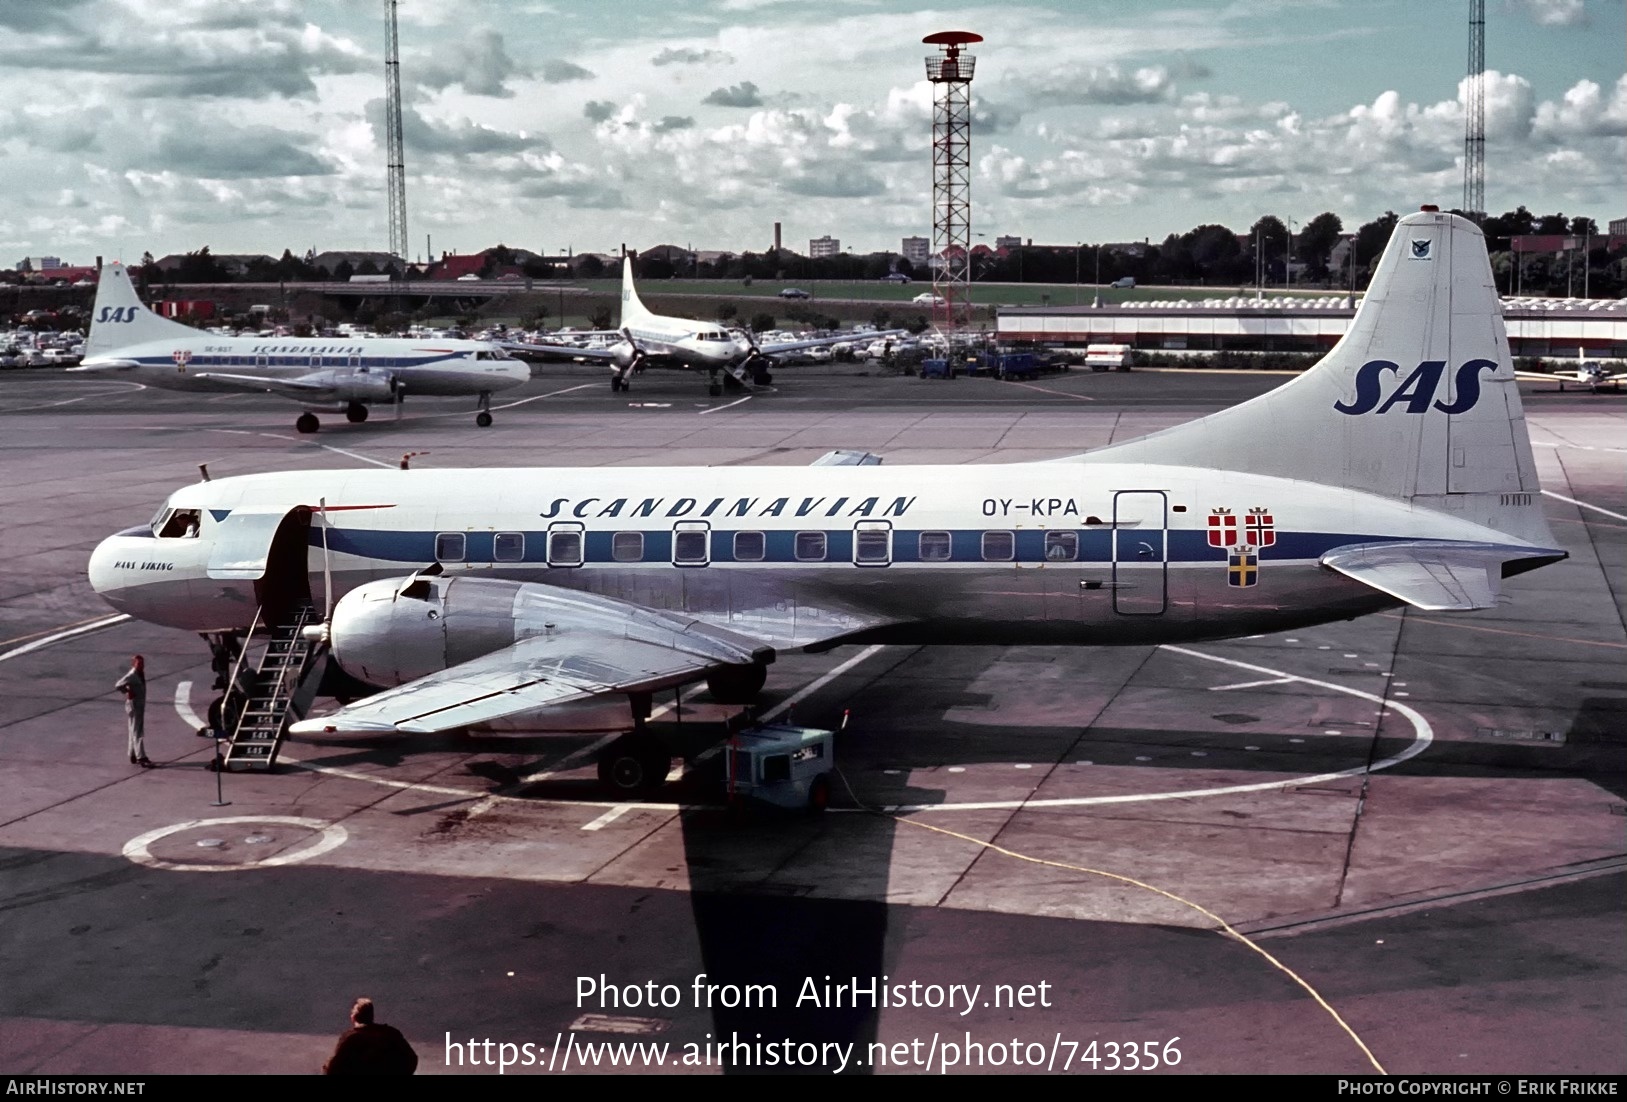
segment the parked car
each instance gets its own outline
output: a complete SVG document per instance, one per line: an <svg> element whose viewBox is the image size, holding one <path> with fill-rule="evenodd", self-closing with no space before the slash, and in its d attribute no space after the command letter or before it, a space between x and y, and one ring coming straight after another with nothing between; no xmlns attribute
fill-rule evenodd
<svg viewBox="0 0 1627 1102"><path fill-rule="evenodd" d="M882 278L882 282L896 284L908 284L912 282L912 277L906 274L898 272L892 272Z"/></svg>
<svg viewBox="0 0 1627 1102"><path fill-rule="evenodd" d="M811 298L810 292L797 288L785 288L778 293L780 298L785 299L807 299Z"/></svg>
<svg viewBox="0 0 1627 1102"><path fill-rule="evenodd" d="M1116 289L1131 289L1135 287L1135 278L1126 276L1112 282L1109 286Z"/></svg>
<svg viewBox="0 0 1627 1102"><path fill-rule="evenodd" d="M467 274L457 277L456 281L465 282L476 282L480 281L481 277L473 273L467 273Z"/></svg>
<svg viewBox="0 0 1627 1102"><path fill-rule="evenodd" d="M931 305L933 306L942 305L946 302L942 297L930 292L924 292L913 297L913 303L920 305Z"/></svg>

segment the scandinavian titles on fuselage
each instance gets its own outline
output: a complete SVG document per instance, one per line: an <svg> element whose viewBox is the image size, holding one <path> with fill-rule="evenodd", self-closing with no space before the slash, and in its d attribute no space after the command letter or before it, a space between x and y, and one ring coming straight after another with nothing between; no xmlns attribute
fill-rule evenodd
<svg viewBox="0 0 1627 1102"><path fill-rule="evenodd" d="M894 497L887 503L883 497L874 496L856 499L848 496L833 497L775 498L751 497L715 497L696 513L701 501L695 498L645 498L634 503L630 498L555 498L540 515L544 519L568 516L579 518L596 517L710 517L716 515L731 517L825 516L884 517L903 516L917 499L913 497Z"/></svg>

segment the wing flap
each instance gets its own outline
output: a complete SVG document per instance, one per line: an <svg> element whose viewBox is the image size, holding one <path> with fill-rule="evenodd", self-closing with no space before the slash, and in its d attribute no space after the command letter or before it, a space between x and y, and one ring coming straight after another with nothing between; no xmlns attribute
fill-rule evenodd
<svg viewBox="0 0 1627 1102"><path fill-rule="evenodd" d="M1502 545L1422 540L1352 545L1333 549L1322 556L1320 563L1416 608L1432 611L1465 611L1490 608L1496 605L1505 564L1514 560L1564 555L1560 552Z"/></svg>

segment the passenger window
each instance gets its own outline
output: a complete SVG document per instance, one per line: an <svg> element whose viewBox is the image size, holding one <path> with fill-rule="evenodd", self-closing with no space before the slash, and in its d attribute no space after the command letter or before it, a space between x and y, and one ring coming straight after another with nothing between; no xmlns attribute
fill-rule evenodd
<svg viewBox="0 0 1627 1102"><path fill-rule="evenodd" d="M707 530L680 530L674 534L674 561L681 564L694 565L703 565L708 561L707 546Z"/></svg>
<svg viewBox="0 0 1627 1102"><path fill-rule="evenodd" d="M982 558L987 561L1011 561L1014 557L1014 534L1009 531L990 531L982 534Z"/></svg>
<svg viewBox="0 0 1627 1102"><path fill-rule="evenodd" d="M1045 534L1044 547L1045 560L1052 562L1074 561L1077 557L1078 543L1077 533L1073 531L1050 531Z"/></svg>
<svg viewBox="0 0 1627 1102"><path fill-rule="evenodd" d="M465 561L465 549L466 543L464 533L454 532L437 534L435 546L435 557L437 561L445 563L455 563Z"/></svg>
<svg viewBox="0 0 1627 1102"><path fill-rule="evenodd" d="M553 566L581 566L583 561L582 547L583 541L583 532L576 529L550 531L548 535L548 565Z"/></svg>
<svg viewBox="0 0 1627 1102"><path fill-rule="evenodd" d="M887 565L891 558L891 530L887 527L871 527L861 526L855 531L854 562L861 565Z"/></svg>
<svg viewBox="0 0 1627 1102"><path fill-rule="evenodd" d="M799 561L824 561L826 557L826 534L822 532L797 532L795 539L795 558Z"/></svg>
<svg viewBox="0 0 1627 1102"><path fill-rule="evenodd" d="M733 556L736 561L762 561L765 556L765 537L763 532L738 532L734 534L733 547Z"/></svg>
<svg viewBox="0 0 1627 1102"><path fill-rule="evenodd" d="M518 562L524 559L524 535L520 533L497 533L494 539L494 561L501 562Z"/></svg>
<svg viewBox="0 0 1627 1102"><path fill-rule="evenodd" d="M618 532L613 534L612 545L612 558L619 562L635 562L642 561L644 552L644 537L642 532Z"/></svg>
<svg viewBox="0 0 1627 1102"><path fill-rule="evenodd" d="M951 535L947 532L922 532L918 539L918 556L921 561L948 561L951 556Z"/></svg>

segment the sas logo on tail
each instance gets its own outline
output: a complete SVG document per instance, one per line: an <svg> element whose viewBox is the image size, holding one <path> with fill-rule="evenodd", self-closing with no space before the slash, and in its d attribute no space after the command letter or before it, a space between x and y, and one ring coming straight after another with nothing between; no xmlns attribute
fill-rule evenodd
<svg viewBox="0 0 1627 1102"><path fill-rule="evenodd" d="M120 323L131 322L136 319L139 307L135 306L125 307L104 307L99 311L94 320L98 323Z"/></svg>
<svg viewBox="0 0 1627 1102"><path fill-rule="evenodd" d="M1355 399L1350 402L1341 401L1334 404L1334 409L1346 415L1383 414L1401 404L1405 413L1422 414L1433 408L1449 415L1465 413L1477 404L1481 393L1480 372L1497 370L1498 362L1487 359L1473 359L1462 364L1455 373L1453 389L1457 396L1451 403L1434 399L1446 369L1446 361L1424 361L1385 396L1385 381L1380 377L1385 373L1400 375L1400 365L1389 361L1375 360L1364 363L1357 373Z"/></svg>

